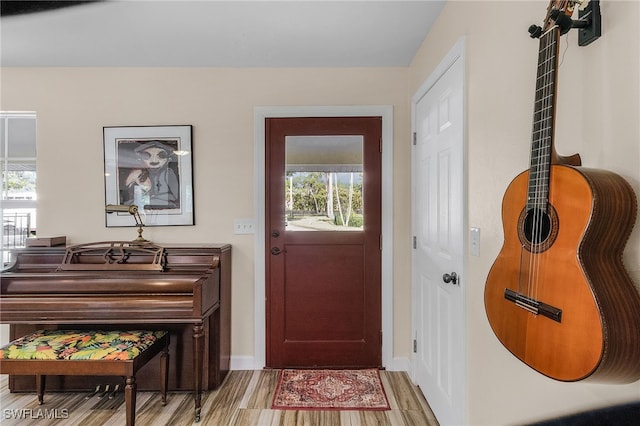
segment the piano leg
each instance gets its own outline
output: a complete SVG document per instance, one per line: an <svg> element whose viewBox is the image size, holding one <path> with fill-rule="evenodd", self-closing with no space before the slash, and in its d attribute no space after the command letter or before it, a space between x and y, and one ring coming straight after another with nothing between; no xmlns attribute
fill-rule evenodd
<svg viewBox="0 0 640 426"><path fill-rule="evenodd" d="M161 380L160 387L162 398L162 405L166 407L167 399L168 381L169 359L169 349L167 344L163 350L161 354ZM167 337L169 336L167 333Z"/></svg>
<svg viewBox="0 0 640 426"><path fill-rule="evenodd" d="M202 380L204 356L204 328L202 323L198 323L193 325L193 349L194 371L194 388L195 396L194 394L195 404L195 422L200 422L201 418L201 402Z"/></svg>

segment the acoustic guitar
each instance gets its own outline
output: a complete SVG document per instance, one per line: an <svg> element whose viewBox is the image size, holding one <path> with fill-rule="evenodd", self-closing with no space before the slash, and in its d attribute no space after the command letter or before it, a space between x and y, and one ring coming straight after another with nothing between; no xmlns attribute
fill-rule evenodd
<svg viewBox="0 0 640 426"><path fill-rule="evenodd" d="M559 24L573 13L573 1L550 1L543 27L530 27L531 36L540 39L530 161L530 167L512 181L505 192L502 207L504 238L503 246L488 275L485 290L485 307L490 325L501 343L520 360L537 371L555 380L574 381L586 379L622 383L640 380L640 295L622 263L622 254L636 219L637 203L633 189L621 176L608 171L580 167L580 156L561 157L556 154L554 146L554 128L559 45L561 35L570 29Z"/></svg>

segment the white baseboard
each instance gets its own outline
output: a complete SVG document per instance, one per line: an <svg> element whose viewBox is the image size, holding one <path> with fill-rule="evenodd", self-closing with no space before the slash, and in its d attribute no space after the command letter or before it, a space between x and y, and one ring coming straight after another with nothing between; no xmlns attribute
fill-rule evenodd
<svg viewBox="0 0 640 426"><path fill-rule="evenodd" d="M406 357L393 357L391 365L386 366L386 369L390 371L403 371L410 372L410 365L411 367L410 359Z"/></svg>
<svg viewBox="0 0 640 426"><path fill-rule="evenodd" d="M256 367L254 357L252 356L232 356L230 360L230 370L253 370L260 369L263 367Z"/></svg>

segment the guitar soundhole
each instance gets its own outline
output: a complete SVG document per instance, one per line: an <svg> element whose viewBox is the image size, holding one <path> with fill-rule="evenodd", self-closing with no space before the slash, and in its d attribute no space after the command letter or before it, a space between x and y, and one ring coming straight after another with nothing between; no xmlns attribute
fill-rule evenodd
<svg viewBox="0 0 640 426"><path fill-rule="evenodd" d="M553 206L549 203L547 212L540 209L523 209L518 220L518 233L520 241L525 249L533 253L540 253L545 251L552 246L557 237L558 229L558 216Z"/></svg>

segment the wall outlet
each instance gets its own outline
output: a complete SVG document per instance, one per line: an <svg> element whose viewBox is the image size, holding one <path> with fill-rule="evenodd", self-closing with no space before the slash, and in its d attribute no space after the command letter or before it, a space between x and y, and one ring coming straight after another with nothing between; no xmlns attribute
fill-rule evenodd
<svg viewBox="0 0 640 426"><path fill-rule="evenodd" d="M234 234L254 234L254 223L253 219L234 219Z"/></svg>

